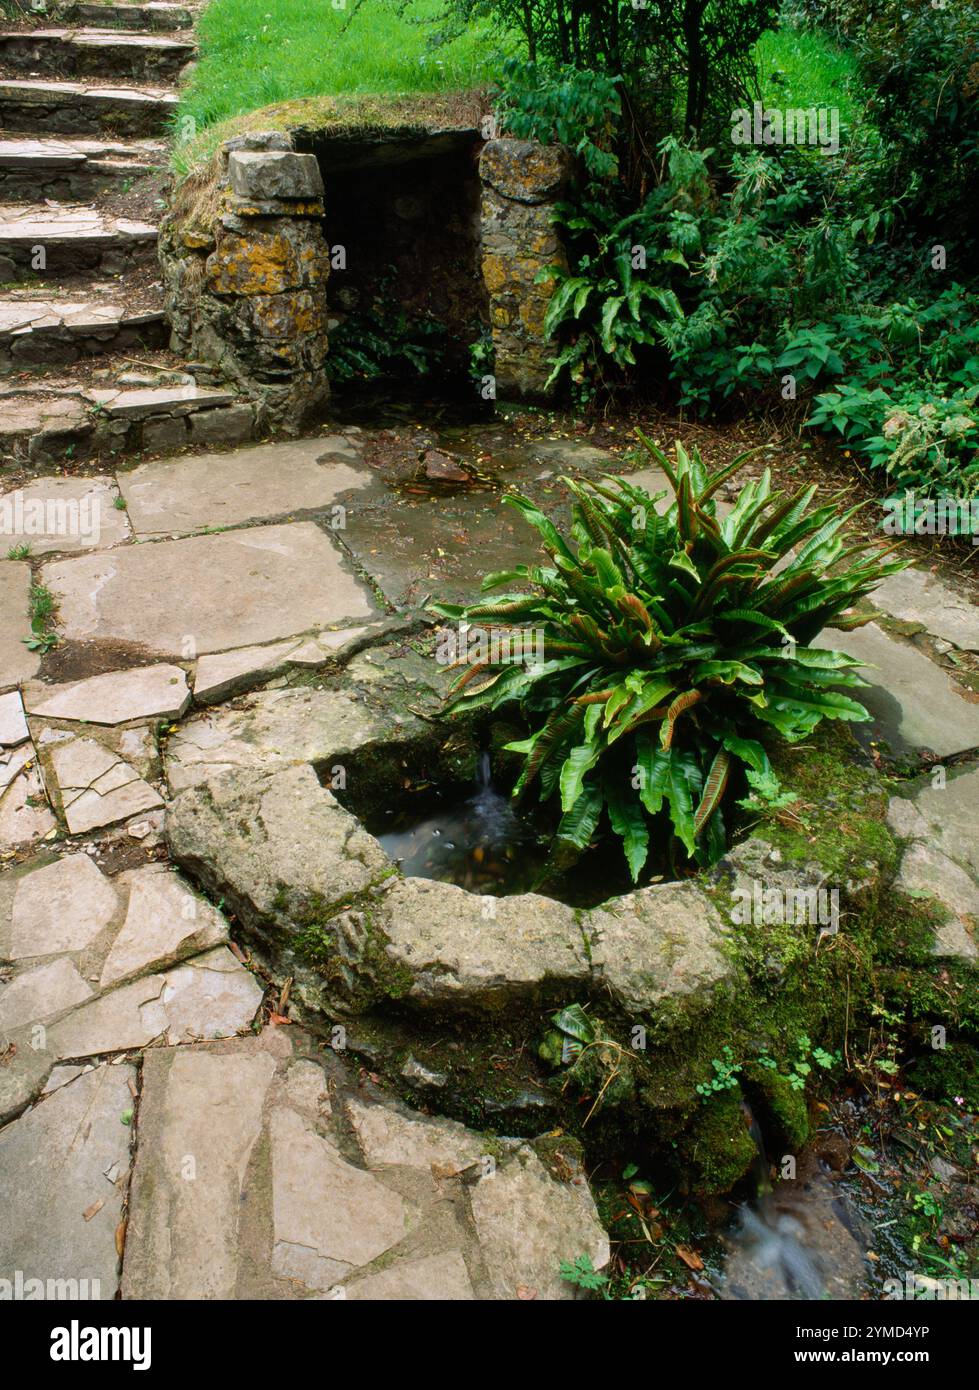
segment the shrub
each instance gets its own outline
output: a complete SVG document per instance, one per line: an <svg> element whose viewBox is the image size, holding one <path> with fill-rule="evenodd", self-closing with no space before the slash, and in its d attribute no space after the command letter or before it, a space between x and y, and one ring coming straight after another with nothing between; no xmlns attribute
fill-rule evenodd
<svg viewBox="0 0 979 1390"><path fill-rule="evenodd" d="M540 534L549 563L489 574L483 582L485 592L520 583L533 589L469 606L434 604L434 612L466 623L515 626L543 635L540 659L526 666L491 660L471 663L450 694L449 712L470 712L519 702L533 732L509 747L525 759L513 793L519 801L535 786L542 801L561 798L557 841L579 852L590 846L604 812L622 844L634 882L650 857L651 832L663 832L665 814L687 856L705 865L725 851L722 799L737 768L758 798L775 800L780 790L762 740L774 734L796 742L825 719L865 720L865 708L845 690L866 685L847 655L809 645L828 624L847 629L866 621L844 612L903 563L859 546L847 548L839 532L857 507L840 514L837 498L810 511L814 484L787 497L772 492L769 471L743 485L736 506L723 519L717 515L716 493L742 467L746 455L709 477L698 455L677 444L673 464L644 436L639 437L674 486L675 498L661 516L651 496L622 477L587 485L564 480L574 497L570 540L525 497L506 498Z"/></svg>

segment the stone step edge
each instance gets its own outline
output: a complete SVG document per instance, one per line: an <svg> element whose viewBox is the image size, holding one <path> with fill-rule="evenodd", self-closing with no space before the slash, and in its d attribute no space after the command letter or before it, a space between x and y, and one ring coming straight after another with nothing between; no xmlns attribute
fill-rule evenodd
<svg viewBox="0 0 979 1390"><path fill-rule="evenodd" d="M131 313L123 312L119 317L102 320L93 320L77 323L61 318L58 323L25 324L15 328L5 328L0 324L0 347L7 347L15 342L29 339L35 341L51 338L61 341L90 336L111 335L133 329L165 322L165 313L162 307L155 309L148 309ZM81 303L78 310L83 311L90 306Z"/></svg>
<svg viewBox="0 0 979 1390"><path fill-rule="evenodd" d="M20 139L0 137L0 169L10 171L25 171L78 173L87 170L97 171L105 168L150 171L166 167L166 145L162 142L128 143L120 141L95 151L74 148L71 140L48 139L24 137ZM99 144L94 140L86 141L79 139L78 144Z"/></svg>
<svg viewBox="0 0 979 1390"><path fill-rule="evenodd" d="M71 3L67 3L54 5L49 17L70 19L73 15L85 14L94 19L96 10L107 16L116 17L123 26L131 19L138 25L144 24L152 30L157 20L169 22L175 30L193 28L194 18L192 9L187 6L162 3L136 4L117 4Z"/></svg>
<svg viewBox="0 0 979 1390"><path fill-rule="evenodd" d="M126 51L163 53L175 48L191 53L197 50L192 38L175 36L164 32L145 33L80 26L63 28L10 30L0 29L0 45L25 41L38 42L51 46L79 44L96 47L106 40L106 47L115 44Z"/></svg>
<svg viewBox="0 0 979 1390"><path fill-rule="evenodd" d="M35 400L40 396L49 396L53 400L75 400L83 407L112 418L136 421L156 413L183 415L209 409L247 402L244 397L235 392L218 388L184 387L134 387L115 390L108 388L92 388L76 390L45 390L41 388L0 391L0 405L20 399ZM30 434L29 430L3 432L3 437L12 438Z"/></svg>
<svg viewBox="0 0 979 1390"><path fill-rule="evenodd" d="M139 86L60 82L2 77L0 81L0 130L3 129L2 108L5 102L49 106L115 104L125 109L156 106L168 109L177 107L179 99L174 90L160 87L139 88Z"/></svg>

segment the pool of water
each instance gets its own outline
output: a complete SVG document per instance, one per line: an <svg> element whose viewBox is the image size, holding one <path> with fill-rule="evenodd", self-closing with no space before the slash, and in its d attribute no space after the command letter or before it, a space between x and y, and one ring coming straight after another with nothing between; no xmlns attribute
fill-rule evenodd
<svg viewBox="0 0 979 1390"><path fill-rule="evenodd" d="M408 807L384 816L380 825L371 827L380 844L406 875L454 883L474 893L498 896L530 891L539 879L548 855L541 838L529 822L514 811L510 798L493 785L488 754L481 757L477 782L471 794L463 799L430 801L423 812Z"/></svg>

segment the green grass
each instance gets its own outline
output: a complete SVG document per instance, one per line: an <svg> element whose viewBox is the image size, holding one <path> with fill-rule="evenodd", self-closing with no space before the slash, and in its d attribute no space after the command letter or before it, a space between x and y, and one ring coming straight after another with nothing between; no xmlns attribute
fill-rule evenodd
<svg viewBox="0 0 979 1390"><path fill-rule="evenodd" d="M422 22L438 15L441 0L415 0L408 15L400 15L398 0L347 0L346 9L333 9L330 0L212 0L197 22L201 58L183 96L178 116L178 132L183 139L191 139L206 127L248 111L296 98L367 93L382 94L460 91L479 86L493 76L495 47L484 24L472 23L464 35L438 50L431 48L432 25Z"/></svg>
<svg viewBox="0 0 979 1390"><path fill-rule="evenodd" d="M758 67L762 99L766 105L782 108L838 107L842 124L851 127L861 119L863 108L859 96L856 59L851 51L838 45L822 32L803 29L784 28L765 32L755 45L754 54Z"/></svg>

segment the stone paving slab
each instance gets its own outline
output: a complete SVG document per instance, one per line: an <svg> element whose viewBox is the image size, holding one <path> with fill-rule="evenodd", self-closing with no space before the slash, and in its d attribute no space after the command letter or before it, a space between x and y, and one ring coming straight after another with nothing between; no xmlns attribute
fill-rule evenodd
<svg viewBox="0 0 979 1390"><path fill-rule="evenodd" d="M902 621L921 624L928 633L951 643L962 650L979 651L979 610L935 576L915 568L909 568L885 579L870 596L874 606Z"/></svg>
<svg viewBox="0 0 979 1390"><path fill-rule="evenodd" d="M226 943L228 939L227 924L219 912L204 899L192 893L179 877L164 865L153 865L120 874L115 881L121 891L128 891L128 903L124 922L113 942L101 973L100 985L103 989L152 970L159 969Z"/></svg>
<svg viewBox="0 0 979 1390"><path fill-rule="evenodd" d="M0 696L0 746L7 748L13 747L27 740L30 735L24 712L24 708L20 693L15 690Z"/></svg>
<svg viewBox="0 0 979 1390"><path fill-rule="evenodd" d="M870 723L856 723L851 726L859 740L885 740L894 753L905 754L927 749L944 758L979 747L979 704L957 693L958 688L937 665L908 644L892 638L875 624L871 623L850 633L827 629L815 639L814 645L843 652L875 668L859 672L872 684L858 694L873 717Z"/></svg>
<svg viewBox="0 0 979 1390"><path fill-rule="evenodd" d="M0 215L0 247L44 245L89 244L108 241L119 242L151 242L156 240L158 230L149 224L122 218L113 218L92 208L75 206L18 209L11 215ZM0 84L0 101L3 95L4 84Z"/></svg>
<svg viewBox="0 0 979 1390"><path fill-rule="evenodd" d="M499 499L482 492L467 496L388 507L353 508L347 516L342 542L391 603L402 611L420 608L429 598L458 603L479 597L482 579L488 568L503 569L531 561L539 549L529 529L516 512L498 505Z"/></svg>
<svg viewBox="0 0 979 1390"><path fill-rule="evenodd" d="M186 39L176 40L166 36L134 33L117 33L110 29L100 28L84 28L52 27L0 32L0 48L22 44L59 48L63 44L100 49L131 49L165 53L192 54L195 46Z"/></svg>
<svg viewBox="0 0 979 1390"><path fill-rule="evenodd" d="M129 106L176 107L178 99L172 89L161 87L136 87L64 82L56 82L5 78L0 83L0 102L5 101L54 107L63 106L71 107L86 101L105 103L110 109L114 106Z"/></svg>
<svg viewBox="0 0 979 1390"><path fill-rule="evenodd" d="M160 141L133 141L125 142L109 139L34 139L23 137L0 140L0 166L11 168L22 166L26 168L71 169L80 168L89 160L112 159L139 162L153 157L164 163L166 146Z"/></svg>
<svg viewBox="0 0 979 1390"><path fill-rule="evenodd" d="M25 562L0 559L0 689L9 687L31 678L37 671L40 664L40 655L29 650L22 639L30 636L30 625L28 617L31 580L30 566Z"/></svg>
<svg viewBox="0 0 979 1390"><path fill-rule="evenodd" d="M233 391L202 387L189 383L182 385L119 390L95 388L85 393L112 417L117 419L136 420L159 414L178 416L202 409L208 409L231 404L238 399Z"/></svg>
<svg viewBox="0 0 979 1390"><path fill-rule="evenodd" d="M71 962L62 956L54 960L17 974L8 984L0 984L0 1036L28 1024L41 1024L89 999L94 992Z"/></svg>
<svg viewBox="0 0 979 1390"><path fill-rule="evenodd" d="M4 1196L4 1217L0 1224L0 1279L14 1281L17 1271L26 1279L88 1281L82 1297L112 1299L118 1287L116 1233L121 1217L130 1160L130 1119L134 1109L135 1069L127 1065L105 1065L86 1072L59 1089L0 1132L0 1183Z"/></svg>
<svg viewBox="0 0 979 1390"><path fill-rule="evenodd" d="M975 879L979 879L979 775L979 766L949 776L944 787L935 787L929 780L914 794L913 802L928 827L926 838L952 859L968 870Z"/></svg>
<svg viewBox="0 0 979 1390"><path fill-rule="evenodd" d="M511 1163L480 1179L471 1194L472 1210L477 1234L489 1271L494 1298L510 1300L528 1296L552 1301L574 1297L569 1285L559 1277L561 1259L555 1260L555 1251L574 1245L579 1255L588 1254L595 1269L602 1269L609 1260L609 1241L597 1217L581 1201L582 1191L588 1192L583 1176L569 1183L555 1183L530 1147L522 1147Z"/></svg>
<svg viewBox="0 0 979 1390"><path fill-rule="evenodd" d="M67 395L14 392L7 394L0 392L0 443L15 443L24 437L37 437L37 447L42 448L50 440L61 455L69 440L76 442L92 434L93 426L86 403L75 395Z"/></svg>
<svg viewBox="0 0 979 1390"><path fill-rule="evenodd" d="M153 1050L145 1054L136 1168L134 1172L122 1283L123 1298L234 1298L240 1251L239 1231L255 1199L246 1184L247 1165L261 1132L264 1099L277 1064L274 1056L248 1039L231 1053L207 1049ZM193 1181L185 1181L186 1160L193 1164Z"/></svg>
<svg viewBox="0 0 979 1390"><path fill-rule="evenodd" d="M65 9L71 18L99 24L108 23L122 27L173 30L193 27L193 12L187 7L158 0L151 0L144 4L102 4L94 1L90 3L71 3Z"/></svg>
<svg viewBox="0 0 979 1390"><path fill-rule="evenodd" d="M22 745L14 749L0 751L0 850L31 845L38 841L52 837L57 832L57 822L48 803L44 786L31 745Z"/></svg>
<svg viewBox="0 0 979 1390"><path fill-rule="evenodd" d="M375 477L358 459L358 454L341 435L326 438L255 446L224 453L182 458L142 465L118 476L136 534L155 535L194 531L206 527L235 526L247 522L329 508L346 491L368 489Z"/></svg>
<svg viewBox="0 0 979 1390"><path fill-rule="evenodd" d="M212 704L295 667L315 668L339 657L373 630L380 631L379 625L326 632L273 645L239 649L202 657L196 665L194 679L194 700L200 704Z"/></svg>
<svg viewBox="0 0 979 1390"><path fill-rule="evenodd" d="M119 900L110 880L105 877L86 853L74 853L16 876L5 876L0 882L0 957L14 961L84 951L110 926L119 909Z"/></svg>
<svg viewBox="0 0 979 1390"><path fill-rule="evenodd" d="M95 740L79 738L54 747L49 757L69 831L78 834L112 825L163 805L161 795L123 759Z"/></svg>
<svg viewBox="0 0 979 1390"><path fill-rule="evenodd" d="M913 896L925 894L938 900L952 915L950 919L942 923L936 932L935 955L957 957L970 962L979 960L979 953L972 933L979 924L979 886L967 872L945 854L929 845L918 842L911 845L904 854L895 884L898 889Z"/></svg>
<svg viewBox="0 0 979 1390"><path fill-rule="evenodd" d="M102 725L115 725L134 720L175 719L183 715L190 703L191 695L184 670L169 663L111 672L63 685L46 685L40 682L29 683L24 687L23 696L27 710L32 716Z"/></svg>
<svg viewBox="0 0 979 1390"><path fill-rule="evenodd" d="M112 639L137 643L165 657L187 657L280 640L290 636L374 617L374 609L363 586L342 566L339 553L330 538L310 521L142 545L45 565L44 580L59 601L59 621L66 640Z"/></svg>
<svg viewBox="0 0 979 1390"><path fill-rule="evenodd" d="M163 973L152 974L115 988L73 1011L48 1030L47 1046L54 1059L76 1058L146 1046L158 1038L171 1045L210 1039L230 1037L249 1028L262 1001L263 988L225 946L219 946Z"/></svg>
<svg viewBox="0 0 979 1390"><path fill-rule="evenodd" d="M610 1252L586 1182L577 1169L568 1183L552 1178L531 1148L515 1140L495 1140L490 1158L484 1137L453 1122L416 1116L371 1086L370 1099L360 1093L355 1069L293 1026L221 1043L146 1052L122 1284L123 1298L349 1298L358 1300L512 1298L570 1299L577 1293L557 1275L561 1263L587 1251L601 1269ZM359 1126L353 1139L345 1122L353 1114ZM485 1174L474 1189L470 1179Z"/></svg>
<svg viewBox="0 0 979 1390"><path fill-rule="evenodd" d="M0 495L0 553L15 545L29 545L32 557L53 552L76 553L111 547L128 539L130 530L125 511L115 505L120 495L113 480L107 477L39 478Z"/></svg>

